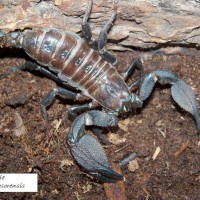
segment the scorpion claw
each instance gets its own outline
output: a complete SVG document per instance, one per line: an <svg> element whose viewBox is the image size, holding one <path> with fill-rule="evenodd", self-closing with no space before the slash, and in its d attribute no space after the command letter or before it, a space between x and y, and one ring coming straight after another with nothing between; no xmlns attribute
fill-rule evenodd
<svg viewBox="0 0 200 200"><path fill-rule="evenodd" d="M123 176L115 172L114 172L115 174L113 175L113 170L111 169L109 170L112 170L112 173L108 172L107 170L106 174L103 175L103 173L106 173L102 171L100 172L94 173L90 173L93 177L97 178L100 182L107 183L115 183L117 181L122 179L123 177ZM110 175L112 174L112 178Z"/></svg>
<svg viewBox="0 0 200 200"><path fill-rule="evenodd" d="M115 181L120 180L124 177L123 176L113 171L110 167L106 156L104 151L102 147L96 139L90 135L83 135L76 144L71 145L71 152L73 156L78 163L80 165L88 172L94 177L98 179L101 182L117 182Z"/></svg>
<svg viewBox="0 0 200 200"><path fill-rule="evenodd" d="M194 119L195 120L198 131L200 132L200 118L198 110L198 106L197 104L196 97L190 86L182 80L178 80L172 87L172 96L175 102L182 108L188 112L192 115L193 115Z"/></svg>

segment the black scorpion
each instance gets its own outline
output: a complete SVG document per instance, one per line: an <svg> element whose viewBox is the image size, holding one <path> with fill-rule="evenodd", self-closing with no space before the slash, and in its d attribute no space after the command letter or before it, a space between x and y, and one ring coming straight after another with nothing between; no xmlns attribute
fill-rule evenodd
<svg viewBox="0 0 200 200"><path fill-rule="evenodd" d="M47 108L52 103L56 96L68 99L81 100L92 99L91 103L80 106L71 107L69 114L74 120L67 138L73 156L79 165L80 165L88 172L102 182L114 182L123 178L123 176L117 173L112 170L102 147L98 141L92 136L85 133L85 126L98 126L92 129L93 133L98 135L101 139L100 127L108 127L117 126L118 122L118 118L121 114L131 112L133 109L142 107L143 103L150 95L157 81L162 84L172 84L171 93L174 100L179 106L193 115L199 132L200 128L200 120L198 112L196 98L190 86L183 81L176 77L176 75L166 70L156 70L151 73L141 77L130 85L125 84L126 79L132 74L135 69L143 70L142 63L138 60L134 60L125 72L120 76L114 66L116 60L114 56L107 51L105 47L107 40L107 33L116 17L116 12L113 13L108 21L99 34L99 39L95 40L92 36L92 34L88 19L90 15L93 1L89 0L88 6L82 24L83 38L74 33L64 31L57 29L38 29L22 31L17 31L8 33L0 32L0 47L6 47L23 48L28 55L38 62L38 64L30 61L20 68L24 69L37 70L65 86L56 88L49 92L43 100L41 104L41 110L43 115L46 120L48 119ZM131 91L139 86L139 91L138 95L132 93ZM103 107L102 110L91 110L99 106ZM76 93L70 90L71 87L81 92Z"/></svg>

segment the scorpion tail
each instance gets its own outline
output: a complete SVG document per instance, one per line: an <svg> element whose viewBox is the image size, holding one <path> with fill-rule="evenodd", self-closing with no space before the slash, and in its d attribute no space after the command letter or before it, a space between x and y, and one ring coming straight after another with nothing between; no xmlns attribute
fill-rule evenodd
<svg viewBox="0 0 200 200"><path fill-rule="evenodd" d="M2 31L0 31L0 48L6 47L10 47L21 48L22 46L23 33L20 31L13 32L7 33L6 33Z"/></svg>
<svg viewBox="0 0 200 200"><path fill-rule="evenodd" d="M139 98L144 101L145 100L149 97L152 92L156 82L158 81L160 83L164 85L165 84L171 84L172 86L171 91L172 97L177 104L183 109L188 112L193 116L196 123L197 129L199 133L200 131L200 118L198 110L198 105L196 99L196 97L190 86L182 80L178 79L174 74L166 70L156 70L151 73L145 76L145 77L142 84L141 85L139 94Z"/></svg>

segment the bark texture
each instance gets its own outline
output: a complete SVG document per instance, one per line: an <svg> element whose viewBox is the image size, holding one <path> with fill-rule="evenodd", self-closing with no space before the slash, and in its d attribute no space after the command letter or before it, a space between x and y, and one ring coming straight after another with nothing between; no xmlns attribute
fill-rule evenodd
<svg viewBox="0 0 200 200"><path fill-rule="evenodd" d="M94 0L92 12L90 19L93 32L96 37L104 24L112 13L115 6L117 7L118 16L108 38L112 41L108 48L120 50L139 48L143 49L154 48L177 45L198 47L200 43L200 2L197 0L161 0L114 0ZM1 18L0 23L0 30L7 32L19 29L23 30L29 28L34 28L38 27L47 28L60 28L68 31L79 32L81 31L81 23L87 4L87 0L50 0L46 1L30 0L0 0L0 14Z"/></svg>

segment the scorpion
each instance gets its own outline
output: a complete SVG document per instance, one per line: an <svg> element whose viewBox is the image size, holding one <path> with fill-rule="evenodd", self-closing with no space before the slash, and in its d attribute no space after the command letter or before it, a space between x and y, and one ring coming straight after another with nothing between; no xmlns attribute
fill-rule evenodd
<svg viewBox="0 0 200 200"><path fill-rule="evenodd" d="M139 59L134 59L130 65L124 73L119 74L115 67L117 60L106 48L108 30L112 27L117 15L116 9L100 32L98 40L93 37L91 28L88 22L92 8L93 0L89 0L82 23L82 37L75 33L64 31L54 28L50 29L44 28L38 28L21 31L20 30L7 33L0 31L0 48L21 48L35 61L27 61L20 69L36 70L59 83L63 84L63 87L58 87L51 90L41 102L41 112L45 120L48 120L47 108L52 104L57 95L65 99L70 99L78 101L93 100L89 103L77 106L72 106L69 110L69 115L73 122L67 137L67 140L70 147L72 156L81 167L100 182L115 182L124 178L123 176L113 170L110 164L102 146L97 139L90 134L86 134L85 127L90 125L93 134L98 136L101 141L101 128L114 127L118 125L118 118L123 115L143 106L143 102L150 96L156 83L172 85L171 92L173 100L184 110L190 113L195 120L198 131L200 131L200 119L195 95L190 86L171 72L163 69L157 70L145 75L142 63ZM136 69L141 71L140 77L135 81L128 85L126 82L127 78L131 76ZM138 88L137 93L133 93L134 88Z"/></svg>

